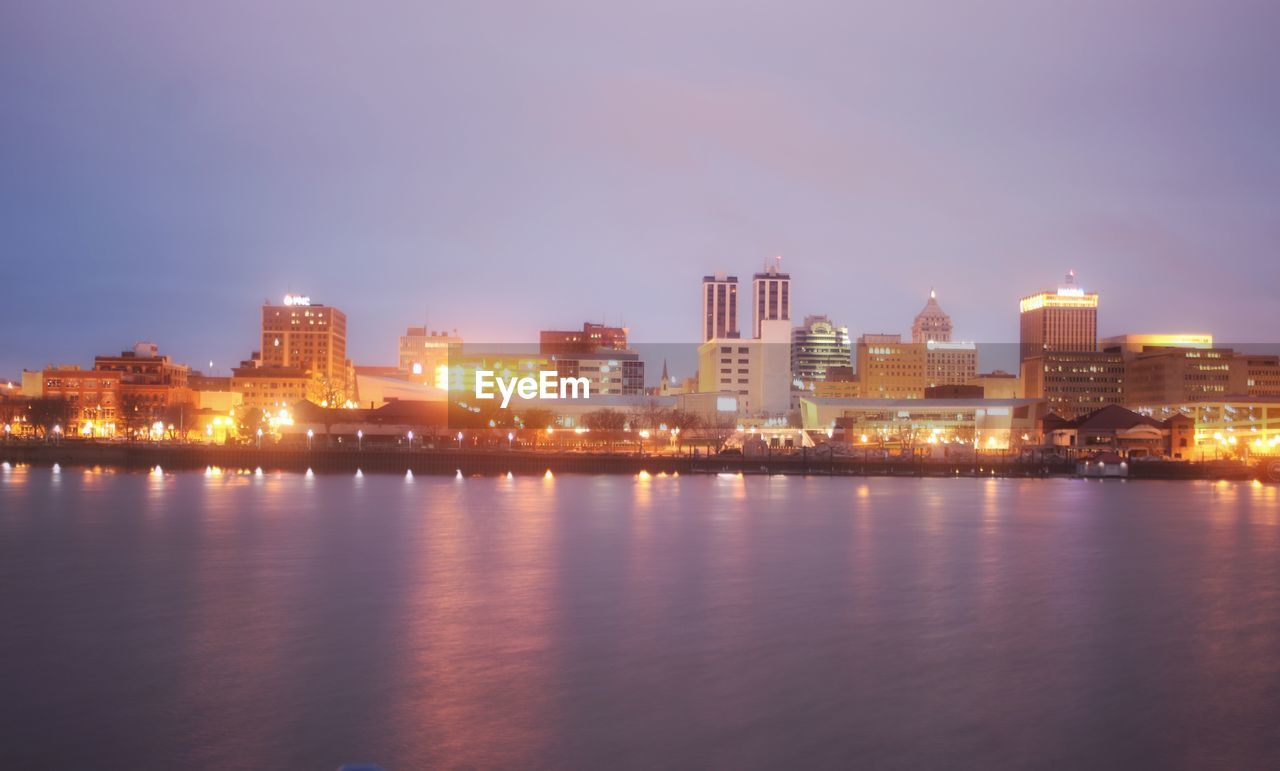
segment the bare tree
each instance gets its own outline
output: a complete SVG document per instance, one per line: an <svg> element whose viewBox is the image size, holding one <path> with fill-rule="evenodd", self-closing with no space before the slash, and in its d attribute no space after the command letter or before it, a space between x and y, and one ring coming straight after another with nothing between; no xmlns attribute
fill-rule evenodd
<svg viewBox="0 0 1280 771"><path fill-rule="evenodd" d="M49 397L38 397L29 400L27 410L27 419L30 425L34 426L46 439L56 426L65 426L72 416L72 405L68 400Z"/></svg>

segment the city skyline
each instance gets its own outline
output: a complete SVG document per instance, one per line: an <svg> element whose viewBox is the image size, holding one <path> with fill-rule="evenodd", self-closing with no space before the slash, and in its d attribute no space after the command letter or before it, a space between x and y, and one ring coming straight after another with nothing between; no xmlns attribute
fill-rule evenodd
<svg viewBox="0 0 1280 771"><path fill-rule="evenodd" d="M923 26L905 9L819 7L809 16L757 9L729 14L733 31L711 60L699 43L726 18L720 5L643 6L622 30L607 15L513 8L498 20L471 9L302 10L285 2L268 8L194 8L182 20L145 6L85 7L70 15L37 6L6 8L0 26L0 84L8 98L0 152L0 198L9 291L0 324L20 331L0 352L0 373L74 360L148 339L192 365L230 366L245 356L261 300L303 291L351 316L350 350L360 360L393 362L395 335L409 323L454 330L473 341L535 340L540 328L570 328L585 319L631 327L636 344L685 342L698 322L688 270L747 273L778 253L800 290L792 317L826 313L856 333L899 325L932 285L967 338L981 343L1017 340L1016 316L991 309L1052 282L1069 267L1106 299L1099 334L1210 329L1223 341L1267 341L1280 324L1276 157L1272 140L1280 123L1265 94L1279 57L1268 39L1279 11L1267 5L1161 11L1156 25L1146 2L1029 11L1016 2L984 11L936 8ZM987 30L980 43L947 33L955 13Z"/></svg>

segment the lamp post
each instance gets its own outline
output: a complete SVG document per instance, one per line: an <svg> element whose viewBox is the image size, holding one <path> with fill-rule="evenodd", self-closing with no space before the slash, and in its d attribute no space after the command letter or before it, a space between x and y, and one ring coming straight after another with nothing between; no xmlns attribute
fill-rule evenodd
<svg viewBox="0 0 1280 771"><path fill-rule="evenodd" d="M459 431L456 435L456 439L458 443L458 449L460 450L462 446L463 436L463 432Z"/></svg>
<svg viewBox="0 0 1280 771"><path fill-rule="evenodd" d="M54 441L56 445L60 439L62 432L62 428L60 424L56 424L53 428L53 432L55 437Z"/></svg>
<svg viewBox="0 0 1280 771"><path fill-rule="evenodd" d="M362 450L363 431L361 429L357 431L358 446L358 450Z"/></svg>
<svg viewBox="0 0 1280 771"><path fill-rule="evenodd" d="M508 450L510 451L512 448L512 444L514 436L513 432L508 432L507 438L508 440Z"/></svg>
<svg viewBox="0 0 1280 771"><path fill-rule="evenodd" d="M414 432L410 429L407 433L407 438L409 445L410 449L412 449L414 436Z"/></svg>
<svg viewBox="0 0 1280 771"><path fill-rule="evenodd" d="M308 451L312 449L314 433L313 429L308 428L307 433L307 443Z"/></svg>
<svg viewBox="0 0 1280 771"><path fill-rule="evenodd" d="M261 449L263 433L263 429L259 427L256 431L257 443L257 448Z"/></svg>

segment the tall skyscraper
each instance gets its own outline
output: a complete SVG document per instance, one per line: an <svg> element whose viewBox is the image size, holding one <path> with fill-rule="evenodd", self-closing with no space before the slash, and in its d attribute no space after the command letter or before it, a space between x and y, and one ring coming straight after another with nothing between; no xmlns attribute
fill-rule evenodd
<svg viewBox="0 0 1280 771"><path fill-rule="evenodd" d="M309 371L313 377L329 379L335 383L345 383L347 378L345 353L346 343L346 317L343 312L333 307L312 303L309 297L286 295L282 305L264 304L262 308L262 366L298 368Z"/></svg>
<svg viewBox="0 0 1280 771"><path fill-rule="evenodd" d="M852 363L852 351L847 327L836 327L827 316L816 315L806 317L802 326L794 327L792 331L791 348L791 371L793 383L808 389L813 383L825 380L830 369L835 368L851 369Z"/></svg>
<svg viewBox="0 0 1280 771"><path fill-rule="evenodd" d="M1075 283L1074 270L1066 275L1066 283L1053 291L1045 291L1023 298L1020 302L1020 361L1049 352L1092 352L1097 350L1097 317L1098 293L1087 293Z"/></svg>
<svg viewBox="0 0 1280 771"><path fill-rule="evenodd" d="M738 277L721 274L703 276L702 285L702 315L703 319L701 338L704 342L712 339L735 338L739 337L738 322Z"/></svg>
<svg viewBox="0 0 1280 771"><path fill-rule="evenodd" d="M780 270L781 257L776 257L773 264L767 266L763 272L756 273L753 277L751 307L752 311L752 336L758 338L762 337L762 324L766 321L790 321L790 276Z"/></svg>
<svg viewBox="0 0 1280 771"><path fill-rule="evenodd" d="M912 326L912 341L916 343L937 342L951 342L952 325L951 317L941 308L936 299L936 292L931 288L927 303L915 319Z"/></svg>

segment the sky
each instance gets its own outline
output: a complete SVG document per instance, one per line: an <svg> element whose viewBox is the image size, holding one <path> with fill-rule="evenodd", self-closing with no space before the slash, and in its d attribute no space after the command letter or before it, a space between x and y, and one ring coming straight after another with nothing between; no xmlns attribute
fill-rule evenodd
<svg viewBox="0 0 1280 771"><path fill-rule="evenodd" d="M293 291L346 311L350 356L362 365L395 363L397 337L411 324L458 330L468 341L532 342L541 328L573 328L586 320L625 323L638 343L696 343L701 275L724 270L744 278L776 254L793 277L793 317L823 312L852 332L906 331L933 286L962 340L1016 341L1018 297L1057 285L1068 268L1101 297L1100 333L1206 331L1225 341L1270 341L1280 332L1280 4L1272 2L785 2L217 2L56 2L0 4L0 377L52 364L80 363L148 339L183 362L224 372L257 346L260 304Z"/></svg>

